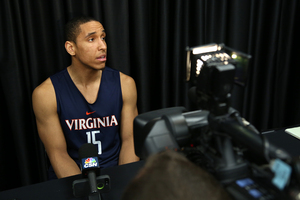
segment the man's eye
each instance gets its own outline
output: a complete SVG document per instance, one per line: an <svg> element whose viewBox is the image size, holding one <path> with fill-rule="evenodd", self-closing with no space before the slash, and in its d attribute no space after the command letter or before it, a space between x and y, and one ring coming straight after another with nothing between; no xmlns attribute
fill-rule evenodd
<svg viewBox="0 0 300 200"><path fill-rule="evenodd" d="M100 38L103 40L105 40L105 37Z"/></svg>
<svg viewBox="0 0 300 200"><path fill-rule="evenodd" d="M89 41L93 41L94 39L95 38L90 38Z"/></svg>

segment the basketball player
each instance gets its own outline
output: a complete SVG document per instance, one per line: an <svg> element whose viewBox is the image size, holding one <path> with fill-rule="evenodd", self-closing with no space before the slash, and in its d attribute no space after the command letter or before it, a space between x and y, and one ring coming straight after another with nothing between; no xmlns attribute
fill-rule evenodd
<svg viewBox="0 0 300 200"><path fill-rule="evenodd" d="M132 78L116 70L106 66L107 46L105 40L106 33L104 28L100 22L90 17L79 17L72 20L66 25L65 32L66 37L65 48L70 55L72 60L71 65L60 72L51 76L36 88L33 93L32 97L34 113L36 117L37 127L40 138L44 145L51 164L49 171L49 179L55 178L55 175L59 178L80 174L78 155L79 148L85 143L93 143L98 148L99 160L101 168L119 165L140 160L134 153L133 132L133 120L138 114L136 103L137 103L137 95L135 82Z"/></svg>

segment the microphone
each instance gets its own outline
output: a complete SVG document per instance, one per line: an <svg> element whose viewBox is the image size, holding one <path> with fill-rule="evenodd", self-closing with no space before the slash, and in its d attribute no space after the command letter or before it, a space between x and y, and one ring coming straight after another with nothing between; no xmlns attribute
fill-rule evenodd
<svg viewBox="0 0 300 200"><path fill-rule="evenodd" d="M88 177L89 182L90 186L90 191L91 193L89 197L91 198L100 199L100 194L98 193L97 186L97 182L96 177L100 175L100 168L98 158L98 154L97 149L94 145L90 143L86 143L81 146L79 150L79 156L81 163L81 168L83 177Z"/></svg>

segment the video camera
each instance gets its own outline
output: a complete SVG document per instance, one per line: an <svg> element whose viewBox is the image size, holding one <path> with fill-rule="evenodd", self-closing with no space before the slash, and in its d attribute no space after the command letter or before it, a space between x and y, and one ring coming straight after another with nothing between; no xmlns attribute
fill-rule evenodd
<svg viewBox="0 0 300 200"><path fill-rule="evenodd" d="M300 165L298 160L294 160L287 152L273 145L248 122L240 117L239 113L230 106L231 92L234 84L245 86L248 66L251 56L234 50L222 44L209 44L202 46L187 48L186 79L196 85L189 90L189 97L195 101L200 110L186 112L185 107L175 107L156 110L138 115L134 121L134 142L136 155L145 160L150 155L168 149L172 149L184 154L189 159L215 176L235 199L295 199L299 193L300 172Z"/></svg>

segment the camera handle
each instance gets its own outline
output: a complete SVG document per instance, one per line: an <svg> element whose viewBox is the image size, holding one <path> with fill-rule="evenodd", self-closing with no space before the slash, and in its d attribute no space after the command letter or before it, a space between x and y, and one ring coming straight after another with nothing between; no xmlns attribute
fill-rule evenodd
<svg viewBox="0 0 300 200"><path fill-rule="evenodd" d="M213 135L215 135L214 140L215 138L215 144L219 154L217 157L216 154L213 158L216 165L215 170L215 175L218 180L225 184L246 176L249 174L249 168L248 163L243 160L243 158L238 155L237 154L233 149L232 142L231 138L224 134L218 131L212 130Z"/></svg>

